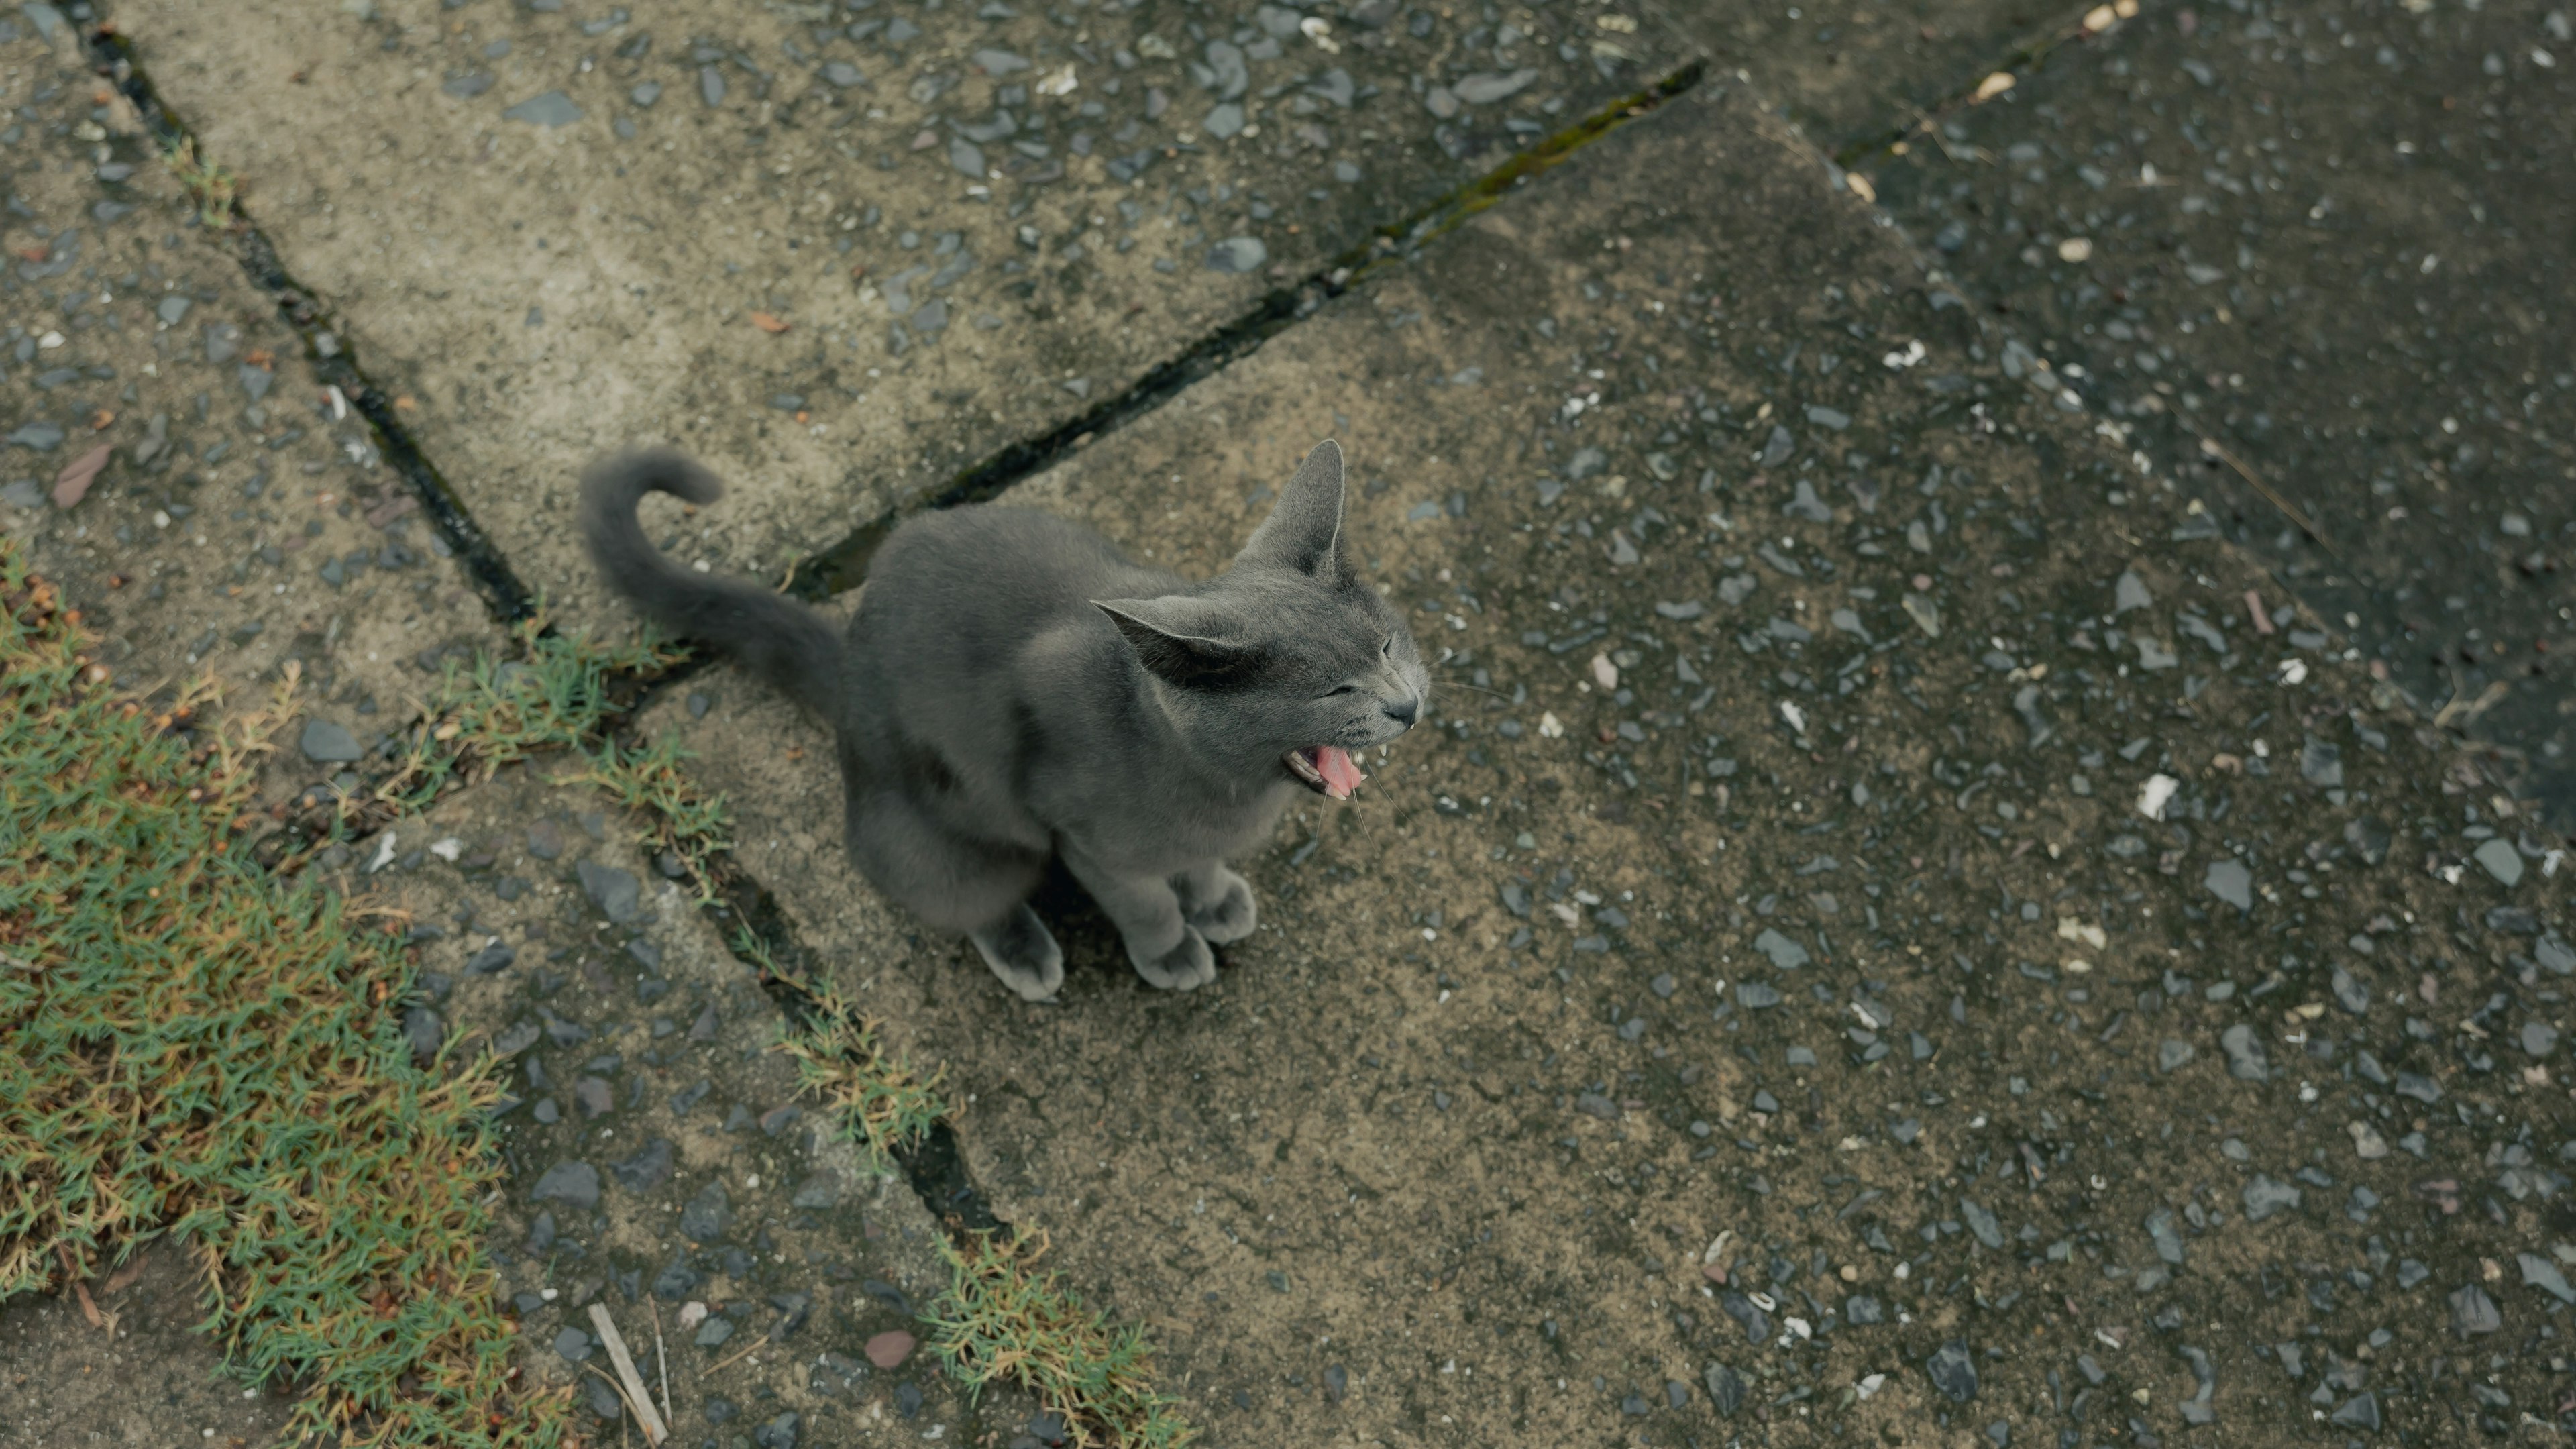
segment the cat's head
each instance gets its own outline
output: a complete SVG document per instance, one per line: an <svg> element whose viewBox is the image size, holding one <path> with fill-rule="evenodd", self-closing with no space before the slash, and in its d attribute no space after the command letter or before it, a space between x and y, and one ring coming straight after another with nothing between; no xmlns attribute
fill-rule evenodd
<svg viewBox="0 0 2576 1449"><path fill-rule="evenodd" d="M1158 681L1166 712L1200 758L1259 780L1284 776L1332 798L1347 798L1363 778L1356 757L1406 732L1426 711L1429 680L1401 613L1357 575L1344 530L1344 474L1341 450L1328 439L1305 459L1272 512L1222 576L1188 592L1152 598L1096 601Z"/></svg>

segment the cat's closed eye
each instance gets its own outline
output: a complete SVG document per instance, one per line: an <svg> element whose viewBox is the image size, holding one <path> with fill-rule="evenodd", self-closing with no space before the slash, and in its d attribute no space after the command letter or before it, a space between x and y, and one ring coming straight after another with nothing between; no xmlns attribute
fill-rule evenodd
<svg viewBox="0 0 2576 1449"><path fill-rule="evenodd" d="M1355 685L1345 683L1330 691L1323 697L1328 698L1340 697L1356 693L1359 688Z"/></svg>

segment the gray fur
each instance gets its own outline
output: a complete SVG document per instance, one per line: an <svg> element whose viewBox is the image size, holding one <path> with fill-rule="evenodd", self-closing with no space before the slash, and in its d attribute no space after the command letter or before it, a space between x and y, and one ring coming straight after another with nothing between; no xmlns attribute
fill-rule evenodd
<svg viewBox="0 0 2576 1449"><path fill-rule="evenodd" d="M1425 708L1429 680L1400 614L1358 577L1344 534L1342 454L1329 440L1310 454L1244 550L1217 579L1198 583L1132 562L1095 531L1047 513L986 504L932 513L903 524L878 551L845 638L835 642L822 615L749 584L697 575L668 563L645 538L633 510L649 490L710 503L721 488L702 468L671 453L647 453L602 464L584 479L582 528L601 573L657 623L727 650L833 725L845 788L845 844L853 865L884 893L929 924L969 935L1001 981L1028 1000L1050 1000L1062 981L1062 952L1026 902L1051 857L1059 857L1114 923L1138 972L1154 986L1186 990L1214 980L1213 946L1250 935L1258 917L1248 884L1222 862L1265 839L1302 786L1283 759L1291 749L1336 744L1356 756L1405 732Z"/></svg>

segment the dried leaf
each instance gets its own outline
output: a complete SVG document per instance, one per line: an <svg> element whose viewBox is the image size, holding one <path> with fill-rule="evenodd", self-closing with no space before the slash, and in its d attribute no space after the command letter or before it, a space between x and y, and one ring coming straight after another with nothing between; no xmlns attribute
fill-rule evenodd
<svg viewBox="0 0 2576 1449"><path fill-rule="evenodd" d="M767 312L753 312L750 319L759 329L772 334L779 334L788 331L790 324Z"/></svg>
<svg viewBox="0 0 2576 1449"><path fill-rule="evenodd" d="M57 476L52 493L53 500L59 508L68 510L80 502L109 458L112 450L111 445L102 444L67 465Z"/></svg>

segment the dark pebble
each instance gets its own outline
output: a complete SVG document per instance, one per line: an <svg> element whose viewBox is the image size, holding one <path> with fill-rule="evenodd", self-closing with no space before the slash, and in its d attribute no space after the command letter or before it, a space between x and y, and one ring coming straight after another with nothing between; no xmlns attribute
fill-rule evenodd
<svg viewBox="0 0 2576 1449"><path fill-rule="evenodd" d="M2221 1035L2221 1045L2226 1058L2230 1075L2239 1079L2256 1082L2266 1081L2269 1075L2267 1054L2263 1042L2251 1026L2241 1023L2228 1027Z"/></svg>
<svg viewBox="0 0 2576 1449"><path fill-rule="evenodd" d="M731 1223L732 1217L728 1198L721 1183L711 1183L690 1200L681 1214L680 1227L684 1235L697 1242L710 1242L722 1237Z"/></svg>
<svg viewBox="0 0 2576 1449"><path fill-rule="evenodd" d="M531 1194L533 1201L559 1201L570 1207L586 1211L596 1207L600 1194L600 1181L598 1171L589 1164L577 1160L560 1163L549 1169L539 1180Z"/></svg>
<svg viewBox="0 0 2576 1449"><path fill-rule="evenodd" d="M1729 1292L1720 1297L1721 1308L1741 1326L1749 1343L1759 1345L1768 1341L1770 1334L1770 1322L1765 1312L1741 1293Z"/></svg>
<svg viewBox="0 0 2576 1449"><path fill-rule="evenodd" d="M2464 1337L2494 1333L2502 1327L2500 1312L2491 1298L2477 1284L2469 1284L2448 1295L2454 1330Z"/></svg>
<svg viewBox="0 0 2576 1449"><path fill-rule="evenodd" d="M2376 1432L2383 1425L2375 1393L2365 1392L2348 1400L2335 1410L2329 1420L2336 1425Z"/></svg>
<svg viewBox="0 0 2576 1449"><path fill-rule="evenodd" d="M1711 1362L1704 1371L1703 1382L1712 1401L1721 1416L1731 1417L1741 1408L1747 1388L1742 1377L1727 1364Z"/></svg>
<svg viewBox="0 0 2576 1449"><path fill-rule="evenodd" d="M1955 1340L1946 1344L1927 1359L1925 1365L1927 1374L1938 1389L1954 1401L1964 1403L1974 1399L1980 1384L1973 1360L1964 1343Z"/></svg>
<svg viewBox="0 0 2576 1449"><path fill-rule="evenodd" d="M651 1293L666 1301L683 1301L703 1283L703 1276L682 1260L676 1257L656 1275L651 1285Z"/></svg>
<svg viewBox="0 0 2576 1449"><path fill-rule="evenodd" d="M585 860L577 864L577 873L585 891L595 906L615 924L633 924L643 917L639 882L631 872Z"/></svg>
<svg viewBox="0 0 2576 1449"><path fill-rule="evenodd" d="M410 1045L416 1064L425 1065L435 1059L444 1039L443 1021L437 1012L425 1006L415 1006L404 1011L403 1030Z"/></svg>
<svg viewBox="0 0 2576 1449"><path fill-rule="evenodd" d="M357 741L347 728L333 721L316 718L307 721L299 737L299 748L308 760L318 763L346 763L358 761L363 753Z"/></svg>
<svg viewBox="0 0 2576 1449"><path fill-rule="evenodd" d="M642 1192L650 1190L670 1178L674 1172L675 1146L669 1139L656 1137L634 1155L612 1165L611 1171L618 1184L630 1191Z"/></svg>

